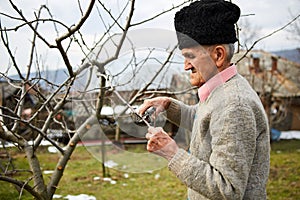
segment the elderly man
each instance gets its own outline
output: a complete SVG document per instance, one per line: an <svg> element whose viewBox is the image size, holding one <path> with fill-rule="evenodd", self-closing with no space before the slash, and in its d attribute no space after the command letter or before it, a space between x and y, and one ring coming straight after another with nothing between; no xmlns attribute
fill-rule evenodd
<svg viewBox="0 0 300 200"><path fill-rule="evenodd" d="M169 119L179 126L184 127L192 131L189 153L178 147L174 140L160 127L150 127L146 136L148 140L147 150L165 158L169 161L168 167L188 188L188 196L189 200L210 199L266 199L266 186L269 170L269 155L270 151L268 122L264 109L258 96L246 80L237 73L236 66L230 62L234 52L234 44L237 40L234 25L238 21L240 14L240 8L233 3L221 0L200 0L192 3L175 14L175 25L179 46L185 59L184 64L184 69L191 72L190 77L191 84L199 87L198 93L200 100L198 104L191 106L167 97L159 97L147 100L143 104L138 111L142 114L150 107L156 107L156 114L165 110Z"/></svg>

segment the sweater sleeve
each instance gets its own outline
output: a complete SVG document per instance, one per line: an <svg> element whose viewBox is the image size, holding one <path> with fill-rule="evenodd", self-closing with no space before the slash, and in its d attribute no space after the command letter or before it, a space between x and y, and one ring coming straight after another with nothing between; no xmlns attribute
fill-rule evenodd
<svg viewBox="0 0 300 200"><path fill-rule="evenodd" d="M229 107L222 109L222 112L214 112L211 117L210 122L210 127L207 134L211 134L211 147L212 151L207 162L193 155L198 153L196 152L189 154L183 151L182 149L178 151L169 163L169 169L184 183L191 189L200 194L210 199L242 199L247 186L247 182L256 148L256 139L255 118L252 110L249 106L237 105L232 105ZM193 133L198 135L201 133Z"/></svg>
<svg viewBox="0 0 300 200"><path fill-rule="evenodd" d="M172 100L167 111L167 118L172 122L179 126L183 127L191 131L192 129L195 117L198 104L190 106L191 105L187 105L177 100L173 99Z"/></svg>

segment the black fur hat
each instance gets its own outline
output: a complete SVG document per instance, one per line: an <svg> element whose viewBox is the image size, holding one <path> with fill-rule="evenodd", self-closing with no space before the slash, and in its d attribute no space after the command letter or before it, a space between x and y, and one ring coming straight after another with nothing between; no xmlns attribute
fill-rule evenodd
<svg viewBox="0 0 300 200"><path fill-rule="evenodd" d="M236 33L234 25L238 20L240 16L240 8L236 5L230 2L222 0L199 0L201 1L196 1L187 6L183 8L175 14L175 28L177 33L177 37L179 45L179 49L181 49L198 45L224 44L233 43L237 41Z"/></svg>

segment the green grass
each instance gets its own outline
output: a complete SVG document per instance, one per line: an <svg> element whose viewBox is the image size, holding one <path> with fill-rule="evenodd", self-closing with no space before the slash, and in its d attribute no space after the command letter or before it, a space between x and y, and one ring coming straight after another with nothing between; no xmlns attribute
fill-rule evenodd
<svg viewBox="0 0 300 200"><path fill-rule="evenodd" d="M273 200L293 200L300 199L300 140L283 140L279 142L273 143L272 142L271 161L270 175L269 177L268 188L267 188L269 199Z"/></svg>
<svg viewBox="0 0 300 200"><path fill-rule="evenodd" d="M102 177L102 170L99 149L95 148L90 148L78 147L71 158L65 171L56 193L65 196L69 194L75 195L82 194L94 195L99 200L128 200L161 199L165 200L172 199L186 199L186 188L166 167L164 162L160 159L155 158L140 160L141 158L132 154L128 155L117 153L108 148L108 159L116 159L119 165L114 169L109 169L109 173L111 178L116 181L116 184L99 180L94 180L94 177ZM300 199L300 140L283 140L272 144L271 159L271 167L269 180L267 189L268 195L268 199L275 200L289 200ZM45 150L40 150L39 158L41 161L43 170L53 170L58 159L58 155L49 153ZM4 182L0 182L0 200L9 199L18 199L19 194L13 185ZM25 155L12 150L16 168L27 167ZM136 146L129 149L130 152L140 154L145 151L145 146ZM141 166L147 172L139 173L127 172L132 169L136 169ZM29 173L15 175L21 180L27 180ZM22 195L22 199L33 199L26 192ZM50 175L45 175L45 182L49 181ZM152 171L146 167L151 165L154 170ZM124 177L126 173L130 177Z"/></svg>

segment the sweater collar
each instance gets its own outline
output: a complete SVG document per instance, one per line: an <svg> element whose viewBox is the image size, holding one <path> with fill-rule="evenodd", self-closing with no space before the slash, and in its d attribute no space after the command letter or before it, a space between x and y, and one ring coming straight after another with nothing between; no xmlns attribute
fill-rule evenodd
<svg viewBox="0 0 300 200"><path fill-rule="evenodd" d="M198 93L199 97L201 103L205 101L213 90L217 87L223 84L235 75L237 74L237 70L235 65L233 65L220 72L211 78L204 84L198 89Z"/></svg>

